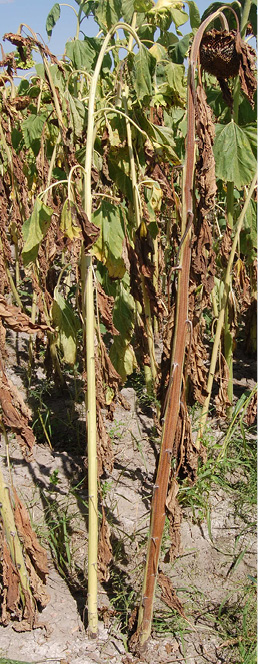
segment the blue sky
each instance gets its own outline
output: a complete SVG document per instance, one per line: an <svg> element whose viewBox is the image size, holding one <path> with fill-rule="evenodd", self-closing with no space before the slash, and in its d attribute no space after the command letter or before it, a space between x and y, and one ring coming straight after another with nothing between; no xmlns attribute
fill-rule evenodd
<svg viewBox="0 0 258 664"><path fill-rule="evenodd" d="M53 0L0 0L0 42L5 32L16 32L21 22L28 24L34 31L40 33L48 45L48 38L45 29L46 18L55 1ZM65 43L69 37L75 36L76 26L76 17L73 11L68 7L65 6L61 8L61 16L53 31L53 34L49 43L51 51L57 55L62 55ZM83 26L85 33L89 36L94 36L98 30L96 23L91 19L85 19ZM211 4L212 0L197 0L197 4L201 15L207 7ZM6 52L12 50L12 45L4 41L3 45ZM74 0L65 0L77 9L79 8ZM184 25L182 31L185 32Z"/></svg>

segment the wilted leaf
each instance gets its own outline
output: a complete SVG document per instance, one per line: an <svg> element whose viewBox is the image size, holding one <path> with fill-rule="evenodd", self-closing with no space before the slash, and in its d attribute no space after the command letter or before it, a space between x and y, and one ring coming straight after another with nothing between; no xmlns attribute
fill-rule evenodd
<svg viewBox="0 0 258 664"><path fill-rule="evenodd" d="M123 339L129 341L131 337L134 325L135 307L135 302L132 296L128 290L124 286L122 282L119 282L119 293L115 299L113 310L113 318L114 324L119 331Z"/></svg>
<svg viewBox="0 0 258 664"><path fill-rule="evenodd" d="M46 120L46 115L41 114L39 115L30 114L29 117L24 120L21 125L21 128L26 148L31 148L36 156L38 154L40 147L40 140L42 136L43 128L45 124Z"/></svg>
<svg viewBox="0 0 258 664"><path fill-rule="evenodd" d="M62 210L60 228L64 234L64 235L68 237L72 240L81 236L81 230L77 223L77 213L76 208L73 202L68 199L64 202Z"/></svg>
<svg viewBox="0 0 258 664"><path fill-rule="evenodd" d="M93 213L92 218L94 222L100 229L100 235L93 247L93 252L102 263L107 267L110 278L122 278L125 272L125 267L124 260L121 258L124 238L124 229L123 216L121 210L116 206L106 201L103 201L97 211Z"/></svg>
<svg viewBox="0 0 258 664"><path fill-rule="evenodd" d="M130 167L129 162L128 147L124 148L112 148L112 146L108 154L108 168L110 177L116 185L119 190L125 195L128 200L132 202L133 200L132 184L130 176Z"/></svg>
<svg viewBox="0 0 258 664"><path fill-rule="evenodd" d="M216 135L213 148L216 165L216 175L224 181L234 182L235 187L239 189L245 185L250 183L256 171L256 158L254 155L256 148L256 129L251 125L244 127L239 127L233 120L226 125L216 124Z"/></svg>
<svg viewBox="0 0 258 664"><path fill-rule="evenodd" d="M87 37L85 36L83 40L77 39L73 41L68 41L66 44L66 55L70 58L75 69L89 71L93 68L99 52L100 50L100 44L99 40L93 37Z"/></svg>
<svg viewBox="0 0 258 664"><path fill-rule="evenodd" d="M67 91L66 96L68 101L71 118L71 122L73 131L76 137L80 137L82 133L84 127L85 121L85 105L78 99L72 95Z"/></svg>
<svg viewBox="0 0 258 664"><path fill-rule="evenodd" d="M165 71L167 78L168 83L172 91L176 92L178 96L184 99L186 95L185 74L185 68L183 64L178 64L171 62L165 67Z"/></svg>
<svg viewBox="0 0 258 664"><path fill-rule="evenodd" d="M69 364L74 364L76 360L77 340L77 334L79 325L71 307L65 300L59 292L57 286L54 291L54 300L52 308L52 317L54 325L57 326L60 346L63 353L65 362Z"/></svg>
<svg viewBox="0 0 258 664"><path fill-rule="evenodd" d="M102 320L106 327L109 332L113 335L117 335L119 333L115 326L113 322L114 298L107 295L99 282L97 282L97 297L98 305Z"/></svg>
<svg viewBox="0 0 258 664"><path fill-rule="evenodd" d="M46 31L48 35L49 39L51 37L53 29L56 23L60 17L60 7L59 3L55 3L49 13L46 20Z"/></svg>
<svg viewBox="0 0 258 664"><path fill-rule="evenodd" d="M107 3L107 0L99 0L97 7L95 10L95 15L98 23L100 27L108 30L115 24L119 21L122 16L122 4L121 0L109 0Z"/></svg>
<svg viewBox="0 0 258 664"><path fill-rule="evenodd" d="M51 221L51 217L53 213L53 209L43 204L41 200L37 197L31 216L24 223L22 228L24 243L22 254L24 265L27 266L30 262L34 262L38 254L39 243L43 240L49 228Z"/></svg>
<svg viewBox="0 0 258 664"><path fill-rule="evenodd" d="M115 368L121 377L124 382L127 376L132 374L137 367L137 363L133 347L132 348L131 344L126 343L121 336L115 337L115 338L110 351L110 358Z"/></svg>
<svg viewBox="0 0 258 664"><path fill-rule="evenodd" d="M141 45L138 52L133 56L134 80L134 85L137 95L138 100L140 101L144 99L144 97L151 96L152 94L152 77L154 73L156 64L156 60L145 46Z"/></svg>
<svg viewBox="0 0 258 664"><path fill-rule="evenodd" d="M169 56L172 61L173 62L177 64L183 64L187 53L189 48L190 37L189 33L183 37L183 38L179 40L169 48Z"/></svg>
<svg viewBox="0 0 258 664"><path fill-rule="evenodd" d="M167 51L165 47L161 44L157 42L156 41L153 45L149 50L149 51L154 58L155 58L157 62L159 62L163 60L167 57Z"/></svg>

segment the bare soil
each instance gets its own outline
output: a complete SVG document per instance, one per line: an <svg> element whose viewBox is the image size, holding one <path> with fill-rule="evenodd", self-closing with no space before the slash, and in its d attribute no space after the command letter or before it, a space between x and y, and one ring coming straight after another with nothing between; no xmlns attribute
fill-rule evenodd
<svg viewBox="0 0 258 664"><path fill-rule="evenodd" d="M225 604L234 606L238 602L248 575L255 575L256 563L256 548L253 532L248 526L255 518L249 505L240 515L235 504L233 495L214 485L209 496L209 520L198 521L190 507L184 508L181 530L181 554L173 564L166 562L169 548L169 536L166 529L163 541L160 568L171 580L186 613L187 621L172 611L161 600L158 586L154 612L153 635L144 654L139 659L128 653L126 641L126 624L141 587L149 521L149 513L158 447L154 434L151 408L141 407L133 387L127 387L121 391L130 406L130 411L117 404L114 421L108 423L115 457L114 471L102 483L102 490L105 494L106 514L111 529L114 558L109 581L99 588L99 606L100 610L99 635L95 641L89 640L85 631L86 615L85 609L87 586L87 493L84 481L84 418L83 405L74 413L69 412L69 399L58 395L54 388L48 404L50 421L52 420L52 451L42 432L42 442L35 445L33 462L25 462L15 438L10 439L10 457L13 481L20 496L29 510L32 523L43 544L48 547L49 573L47 588L50 600L40 615L40 626L31 632L21 633L15 631L12 624L0 628L0 656L30 662L49 661L65 664L135 664L140 661L149 664L169 664L180 662L191 664L238 662L230 657L235 634L227 644L219 626L218 616ZM26 337L18 349L18 361L15 335L9 335L7 366L9 376L27 398L32 399L32 387L28 394L25 389L26 367ZM68 558L63 576L57 570L50 524L60 524L57 532L63 549L68 546ZM249 366L242 360L237 367L237 388L252 387L254 383ZM214 420L210 422L212 445L221 437L218 421ZM8 476L5 446L1 441L1 462L7 480ZM35 375L34 384L39 390L44 384L44 374L39 370ZM74 431L74 444L71 443L70 431ZM59 416L59 430L53 426Z"/></svg>

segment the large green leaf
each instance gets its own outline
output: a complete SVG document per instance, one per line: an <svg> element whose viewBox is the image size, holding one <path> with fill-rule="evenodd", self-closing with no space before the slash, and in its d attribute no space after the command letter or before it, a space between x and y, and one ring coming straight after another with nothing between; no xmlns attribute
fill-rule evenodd
<svg viewBox="0 0 258 664"><path fill-rule="evenodd" d="M193 31L194 32L197 30L200 25L201 21L199 10L196 4L193 0L186 0L189 7L189 14L190 24Z"/></svg>
<svg viewBox="0 0 258 664"><path fill-rule="evenodd" d="M256 170L256 159L255 155L256 145L256 135L254 127L251 125L244 127L239 127L233 120L226 125L216 124L216 135L214 143L214 154L216 165L216 176L224 181L229 181L234 182L236 188L241 189L241 187L250 183Z"/></svg>
<svg viewBox="0 0 258 664"><path fill-rule="evenodd" d="M128 375L132 374L137 367L137 363L133 347L128 343L124 342L123 338L120 335L115 337L110 352L110 358L116 370L120 375L123 381L125 381Z"/></svg>
<svg viewBox="0 0 258 664"><path fill-rule="evenodd" d="M103 29L110 29L112 25L113 25L119 21L123 14L122 11L122 0L99 0L95 14L96 19L99 25Z"/></svg>
<svg viewBox="0 0 258 664"><path fill-rule="evenodd" d="M53 29L56 23L60 17L60 5L59 3L55 3L49 13L46 20L46 31L48 35L49 39L51 37Z"/></svg>
<svg viewBox="0 0 258 664"><path fill-rule="evenodd" d="M134 85L137 95L138 100L140 101L144 99L144 97L151 96L152 94L152 77L154 73L156 64L156 59L151 54L149 50L143 45L141 45L138 52L133 56L134 80Z"/></svg>
<svg viewBox="0 0 258 664"><path fill-rule="evenodd" d="M72 62L73 66L78 70L84 70L88 71L93 68L100 50L100 40L92 37L85 37L84 40L75 39L74 41L68 41L66 44L66 53Z"/></svg>
<svg viewBox="0 0 258 664"><path fill-rule="evenodd" d="M76 360L76 354L77 344L76 340L79 324L70 305L68 303L59 292L57 286L54 291L54 300L52 308L52 318L54 326L58 329L58 342L66 363L70 364L74 364Z"/></svg>
<svg viewBox="0 0 258 664"><path fill-rule="evenodd" d="M21 127L25 145L27 149L31 148L36 156L38 154L40 147L40 141L42 134L44 125L46 121L46 115L44 114L36 115L32 114L22 122Z"/></svg>
<svg viewBox="0 0 258 664"><path fill-rule="evenodd" d="M176 43L169 47L169 56L172 61L177 64L182 65L183 65L187 52L189 48L190 36L190 34L187 34L180 40Z"/></svg>
<svg viewBox="0 0 258 664"><path fill-rule="evenodd" d="M122 278L126 270L124 261L122 255L123 242L125 237L124 230L123 216L120 208L107 201L103 201L98 209L98 210L93 213L92 220L100 229L100 234L98 240L93 246L93 252L96 256L107 268L110 278Z"/></svg>
<svg viewBox="0 0 258 664"><path fill-rule="evenodd" d="M53 213L53 209L43 204L41 200L37 198L31 215L24 223L22 229L24 244L22 253L23 261L25 266L32 262L34 262L38 254L39 245L44 238L47 232L51 222L51 217Z"/></svg>
<svg viewBox="0 0 258 664"><path fill-rule="evenodd" d="M179 98L185 98L186 94L185 68L183 64L177 64L173 62L169 62L165 67L165 71L169 87L171 88L172 92L176 93Z"/></svg>
<svg viewBox="0 0 258 664"><path fill-rule="evenodd" d="M68 102L70 111L70 117L73 131L76 137L80 137L82 133L84 127L85 121L85 115L86 111L85 106L81 101L72 95L67 91L65 96Z"/></svg>

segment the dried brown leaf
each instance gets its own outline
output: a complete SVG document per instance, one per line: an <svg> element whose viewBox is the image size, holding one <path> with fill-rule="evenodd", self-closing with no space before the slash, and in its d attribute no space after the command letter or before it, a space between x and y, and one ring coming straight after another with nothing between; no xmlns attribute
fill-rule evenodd
<svg viewBox="0 0 258 664"><path fill-rule="evenodd" d="M195 105L196 127L196 131L198 138L198 142L199 158L196 165L196 182L200 197L198 204L198 210L203 218L209 210L214 209L216 191L217 191L215 171L215 161L212 148L214 141L215 133L215 129L212 117L212 112L207 103L206 95L202 86L198 85L196 90Z"/></svg>
<svg viewBox="0 0 258 664"><path fill-rule="evenodd" d="M203 342L203 333L202 324L200 318L193 327L192 332L191 346L188 359L187 371L190 382L190 395L191 401L203 404L207 395L207 377L208 369L206 364L208 359L208 354L205 346Z"/></svg>
<svg viewBox="0 0 258 664"><path fill-rule="evenodd" d="M219 358L219 368L215 375L215 380L219 382L219 390L218 395L216 395L214 400L216 407L216 411L218 415L224 417L226 413L227 408L231 405L228 395L227 391L229 379L229 370L228 365L222 353L220 353Z"/></svg>
<svg viewBox="0 0 258 664"><path fill-rule="evenodd" d="M244 262L239 258L236 262L234 266L234 289L236 293L240 311L242 313L250 307L251 301L251 286L250 279L247 272Z"/></svg>
<svg viewBox="0 0 258 664"><path fill-rule="evenodd" d="M247 310L245 318L245 350L247 354L251 357L256 357L257 351L257 300L254 296Z"/></svg>
<svg viewBox="0 0 258 664"><path fill-rule="evenodd" d="M256 391L253 396L249 404L248 405L244 419L245 423L249 428L257 419L257 391Z"/></svg>
<svg viewBox="0 0 258 664"><path fill-rule="evenodd" d="M3 592L2 611L1 620L2 624L6 625L9 623L11 614L19 619L21 618L22 612L20 605L20 595L19 586L20 582L19 575L12 561L6 540L4 539L2 548L3 560L2 558L3 578Z"/></svg>
<svg viewBox="0 0 258 664"><path fill-rule="evenodd" d="M255 73L255 64L256 54L254 50L248 43L241 40L239 32L236 39L236 49L240 57L239 75L241 88L243 92L246 96L252 108L254 108L254 101L253 97L257 87L257 79Z"/></svg>
<svg viewBox="0 0 258 664"><path fill-rule="evenodd" d="M105 472L110 473L112 472L114 463L114 457L111 440L107 432L104 424L103 417L101 411L99 407L97 407L97 446L98 468L98 476L101 477Z"/></svg>
<svg viewBox="0 0 258 664"><path fill-rule="evenodd" d="M176 611L185 619L187 619L184 610L183 606L176 593L173 587L172 581L163 573L159 572L157 580L162 592L161 596L161 600L165 602L170 608Z"/></svg>
<svg viewBox="0 0 258 664"><path fill-rule="evenodd" d="M114 299L112 296L108 296L105 292L100 283L98 281L97 286L97 295L98 305L102 320L106 327L109 332L113 335L118 335L119 333L115 327L113 323L113 317Z"/></svg>
<svg viewBox="0 0 258 664"><path fill-rule="evenodd" d="M100 582L106 582L109 580L110 576L109 566L112 559L112 548L110 538L110 528L108 523L106 519L105 512L102 505L102 521L99 535L98 554L98 577Z"/></svg>
<svg viewBox="0 0 258 664"><path fill-rule="evenodd" d="M12 430L16 434L17 440L21 446L24 456L28 461L31 457L33 447L35 442L35 438L32 430L28 423L30 418L30 412L23 400L22 397L5 374L2 362L0 359L0 402L2 409L2 417L4 425Z"/></svg>
<svg viewBox="0 0 258 664"><path fill-rule="evenodd" d="M232 244L232 230L228 223L227 224L226 230L224 233L220 247L220 251L219 253L221 258L221 262L223 267L227 267L229 257L231 252Z"/></svg>
<svg viewBox="0 0 258 664"><path fill-rule="evenodd" d="M191 280L197 285L202 284L204 290L203 297L210 294L214 285L214 276L216 272L216 267L215 260L216 256L213 249L212 226L210 216L206 215L204 220L201 215L198 217L195 229L195 236L193 240L191 272Z"/></svg>
<svg viewBox="0 0 258 664"><path fill-rule="evenodd" d="M4 297L0 295L0 316L7 326L9 328L17 332L23 332L29 334L45 333L47 331L54 331L49 325L43 324L36 324L32 323L31 319L17 307L13 305L8 305Z"/></svg>
<svg viewBox="0 0 258 664"><path fill-rule="evenodd" d="M76 210L77 221L80 227L82 232L85 251L88 251L96 241L98 238L100 233L100 229L92 222L89 221L88 217L81 204L79 197L77 195L76 200L76 206L75 210Z"/></svg>
<svg viewBox="0 0 258 664"><path fill-rule="evenodd" d="M45 584L48 572L47 555L46 551L39 543L36 535L32 528L28 512L19 497L14 487L13 488L13 494L15 503L14 512L15 523L19 537L23 544L27 554L31 560L38 575Z"/></svg>

